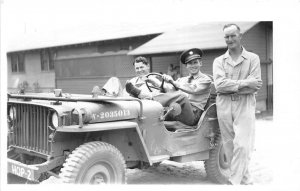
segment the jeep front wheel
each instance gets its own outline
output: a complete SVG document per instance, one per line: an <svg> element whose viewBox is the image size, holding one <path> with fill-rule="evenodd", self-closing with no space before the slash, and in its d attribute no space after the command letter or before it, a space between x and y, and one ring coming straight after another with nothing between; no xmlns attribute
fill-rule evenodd
<svg viewBox="0 0 300 191"><path fill-rule="evenodd" d="M95 141L83 144L74 150L68 157L61 170L60 176L62 180L62 182L67 183L90 184L125 184L125 162L124 158L118 149L111 145L107 143Z"/></svg>
<svg viewBox="0 0 300 191"><path fill-rule="evenodd" d="M211 148L209 155L209 159L205 161L205 169L209 179L216 183L225 184L228 182L228 178L230 174L230 162L227 158L224 152L223 145L220 133L219 131L215 137L216 145L212 150Z"/></svg>

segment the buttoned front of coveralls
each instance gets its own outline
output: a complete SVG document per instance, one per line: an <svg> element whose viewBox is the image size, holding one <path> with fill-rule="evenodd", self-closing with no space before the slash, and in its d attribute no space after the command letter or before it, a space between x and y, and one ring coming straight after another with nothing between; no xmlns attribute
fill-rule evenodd
<svg viewBox="0 0 300 191"><path fill-rule="evenodd" d="M227 156L227 160L231 160L230 174L229 181L233 184L239 184L242 182L247 182L250 178L248 167L251 153L253 149L254 143L255 119L255 108L256 104L255 95L256 90L251 89L247 87L245 88L239 89L239 85L242 81L246 81L252 78L260 80L261 78L261 73L259 57L255 54L247 51L243 48L243 52L236 62L233 62L228 52L228 51L223 55L215 59L213 66L213 73L216 90L218 94L217 98L216 98L217 112L221 135L223 142L223 148ZM233 96L229 94L236 93L237 95Z"/></svg>

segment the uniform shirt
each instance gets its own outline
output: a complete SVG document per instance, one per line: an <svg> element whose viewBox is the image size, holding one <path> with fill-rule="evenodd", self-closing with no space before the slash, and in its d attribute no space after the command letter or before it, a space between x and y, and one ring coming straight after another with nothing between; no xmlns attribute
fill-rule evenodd
<svg viewBox="0 0 300 191"><path fill-rule="evenodd" d="M198 75L192 78L190 75L185 77L180 78L175 81L179 83L179 84L178 88L187 95L188 98L191 104L192 105L202 110L204 110L204 108L206 104L210 94L211 86L212 81L210 77L202 73L199 73Z"/></svg>
<svg viewBox="0 0 300 191"><path fill-rule="evenodd" d="M258 55L248 52L243 46L243 50L240 56L236 62L233 61L228 51L223 55L215 59L213 65L214 84L215 84L217 94L218 93L230 93L247 94L251 94L257 91L247 87L240 89L239 88L241 81L246 81L252 78L259 80L261 80L261 76L260 61Z"/></svg>

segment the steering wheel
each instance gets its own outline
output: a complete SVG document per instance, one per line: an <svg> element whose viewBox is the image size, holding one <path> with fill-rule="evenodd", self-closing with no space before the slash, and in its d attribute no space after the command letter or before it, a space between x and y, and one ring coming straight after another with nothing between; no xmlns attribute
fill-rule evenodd
<svg viewBox="0 0 300 191"><path fill-rule="evenodd" d="M152 89L156 89L163 93L165 93L166 92L163 86L164 86L164 84L165 80L162 78L162 74L158 73L150 73L145 76L148 78L150 77L148 76L156 76L158 80L159 79L161 82L161 83L160 87L156 87L152 85L150 85L148 81L145 81L146 85L150 92L152 92ZM173 82L167 82L171 84L172 84L175 89L175 90L179 90L178 89L174 84Z"/></svg>

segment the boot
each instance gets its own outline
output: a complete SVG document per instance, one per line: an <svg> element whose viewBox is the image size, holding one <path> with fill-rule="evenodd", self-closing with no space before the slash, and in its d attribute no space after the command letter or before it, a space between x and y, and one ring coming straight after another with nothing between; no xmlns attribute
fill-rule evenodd
<svg viewBox="0 0 300 191"><path fill-rule="evenodd" d="M126 82L125 87L127 92L134 97L138 98L139 94L140 94L141 90L137 88L130 82Z"/></svg>

